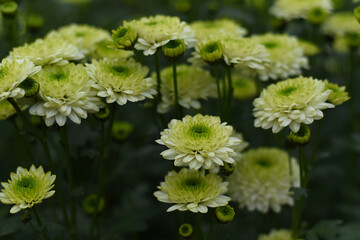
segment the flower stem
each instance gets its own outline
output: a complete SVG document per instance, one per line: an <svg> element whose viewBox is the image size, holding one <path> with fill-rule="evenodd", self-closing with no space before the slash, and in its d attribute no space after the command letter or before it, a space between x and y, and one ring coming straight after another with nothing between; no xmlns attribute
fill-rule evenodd
<svg viewBox="0 0 360 240"><path fill-rule="evenodd" d="M225 110L225 119L222 121L229 121L230 114L233 97L233 92L232 79L231 70L231 66L225 68L226 72L227 80L227 94L225 100L226 101L225 104L226 105Z"/></svg>
<svg viewBox="0 0 360 240"><path fill-rule="evenodd" d="M41 235L42 239L49 239L45 231L44 230L43 224L39 215L37 212L35 205L34 207L32 207L34 213L38 226L38 227L40 234L38 235Z"/></svg>
<svg viewBox="0 0 360 240"><path fill-rule="evenodd" d="M181 119L183 114L182 113L182 109L180 105L179 104L178 90L177 77L177 70L175 61L172 65L173 71L173 77L174 91L175 99L175 103L177 114L177 118L180 119Z"/></svg>
<svg viewBox="0 0 360 240"><path fill-rule="evenodd" d="M321 130L322 126L322 120L324 119L320 119L318 123L317 131L316 133L314 146L313 147L311 156L310 161L310 167L311 167L315 164L316 158L316 156L318 149L320 141Z"/></svg>
<svg viewBox="0 0 360 240"><path fill-rule="evenodd" d="M202 221L201 214L196 214L196 222L197 230L199 237L198 239L201 240L205 240L205 239L202 227Z"/></svg>
<svg viewBox="0 0 360 240"><path fill-rule="evenodd" d="M213 71L215 76L217 88L217 92L219 104L219 115L221 115L222 109L222 100L221 89L219 75L218 66L216 65L214 66L213 67Z"/></svg>
<svg viewBox="0 0 360 240"><path fill-rule="evenodd" d="M162 97L161 94L161 81L160 66L160 62L159 51L156 51L154 55L155 60L155 64L157 80L157 93L158 91L157 98L157 103L159 103L160 102Z"/></svg>

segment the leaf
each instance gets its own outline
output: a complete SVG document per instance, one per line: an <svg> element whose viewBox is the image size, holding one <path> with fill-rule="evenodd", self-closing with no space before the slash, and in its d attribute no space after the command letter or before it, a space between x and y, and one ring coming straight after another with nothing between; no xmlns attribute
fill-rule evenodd
<svg viewBox="0 0 360 240"><path fill-rule="evenodd" d="M18 232L22 229L24 225L20 220L18 216L13 216L5 220L4 220L0 226L0 236L4 236Z"/></svg>
<svg viewBox="0 0 360 240"><path fill-rule="evenodd" d="M306 235L306 239L309 240L340 240L339 236L341 232L340 226L338 225L342 224L342 220L324 220L315 225L315 227L308 231L307 231Z"/></svg>

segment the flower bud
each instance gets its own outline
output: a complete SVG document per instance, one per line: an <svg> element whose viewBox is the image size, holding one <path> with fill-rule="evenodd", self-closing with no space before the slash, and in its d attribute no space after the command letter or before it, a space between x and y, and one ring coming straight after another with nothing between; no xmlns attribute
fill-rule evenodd
<svg viewBox="0 0 360 240"><path fill-rule="evenodd" d="M9 2L8 2L1 4L1 11L4 17L11 17L15 16L15 15L17 12L18 8L18 4L16 2L12 1L11 1Z"/></svg>
<svg viewBox="0 0 360 240"><path fill-rule="evenodd" d="M38 82L36 82L33 78L29 77L25 79L19 86L21 88L25 91L25 97L29 98L30 97L35 96L39 91L40 86Z"/></svg>
<svg viewBox="0 0 360 240"><path fill-rule="evenodd" d="M318 25L323 23L328 17L329 13L322 8L318 7L319 8L315 8L310 11L307 16L307 21L315 25Z"/></svg>
<svg viewBox="0 0 360 240"><path fill-rule="evenodd" d="M355 8L354 11L354 16L356 20L360 23L360 6L359 6Z"/></svg>
<svg viewBox="0 0 360 240"><path fill-rule="evenodd" d="M220 171L222 171L220 172L226 176L230 176L233 172L235 168L235 165L233 164L229 164L231 163L224 162L224 165L222 166Z"/></svg>
<svg viewBox="0 0 360 240"><path fill-rule="evenodd" d="M82 203L83 209L85 212L91 215L96 213L100 213L104 208L105 204L105 199L102 197L98 198L98 195L94 194L90 194L84 199Z"/></svg>
<svg viewBox="0 0 360 240"><path fill-rule="evenodd" d="M134 127L131 123L124 121L115 121L113 124L111 132L112 136L115 140L122 141L128 138L129 136L133 131Z"/></svg>
<svg viewBox="0 0 360 240"><path fill-rule="evenodd" d="M183 224L179 227L179 234L181 237L186 239L191 238L191 237L193 233L193 228L191 224L187 223Z"/></svg>
<svg viewBox="0 0 360 240"><path fill-rule="evenodd" d="M311 134L310 130L308 126L304 124L301 124L299 131L295 133L292 131L290 132L289 139L290 141L299 146L303 146L307 144L310 139Z"/></svg>
<svg viewBox="0 0 360 240"><path fill-rule="evenodd" d="M197 51L202 59L209 64L215 64L221 61L223 57L223 46L221 42L219 41L208 41L200 43L197 46Z"/></svg>
<svg viewBox="0 0 360 240"><path fill-rule="evenodd" d="M105 107L100 109L99 112L95 113L94 116L97 120L102 121L104 121L108 119L110 115L110 110L108 106L109 105L105 105Z"/></svg>
<svg viewBox="0 0 360 240"><path fill-rule="evenodd" d="M235 212L233 208L229 205L224 205L226 206L221 206L216 208L215 213L217 220L221 223L226 223L230 222L234 219L235 215Z"/></svg>
<svg viewBox="0 0 360 240"><path fill-rule="evenodd" d="M177 61L183 56L186 49L185 43L183 40L179 39L174 39L176 40L171 40L166 44L162 47L163 55L164 53L165 58L170 61Z"/></svg>
<svg viewBox="0 0 360 240"><path fill-rule="evenodd" d="M29 17L28 22L27 20L27 25L29 28L29 29L33 30L37 30L41 28L44 24L44 20L43 16L36 14L31 14Z"/></svg>
<svg viewBox="0 0 360 240"><path fill-rule="evenodd" d="M119 27L116 31L114 29L112 32L112 38L116 47L121 49L128 50L132 50L134 46L137 41L138 35L136 28L135 28L130 24L124 21L123 26Z"/></svg>

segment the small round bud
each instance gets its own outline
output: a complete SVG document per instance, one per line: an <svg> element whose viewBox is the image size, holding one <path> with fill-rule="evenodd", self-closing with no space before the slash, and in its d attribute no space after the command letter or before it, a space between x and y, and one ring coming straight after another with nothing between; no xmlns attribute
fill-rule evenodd
<svg viewBox="0 0 360 240"><path fill-rule="evenodd" d="M29 98L30 97L35 96L39 91L40 86L38 82L36 82L33 78L29 77L25 79L19 86L21 88L25 91L25 97Z"/></svg>
<svg viewBox="0 0 360 240"><path fill-rule="evenodd" d="M322 8L318 7L319 8L315 8L310 11L307 16L307 21L315 25L318 25L323 23L328 17L329 13Z"/></svg>
<svg viewBox="0 0 360 240"><path fill-rule="evenodd" d="M162 48L163 53L166 59L170 61L177 61L183 56L186 49L185 43L183 40L179 39L174 39L176 40L171 40L165 45Z"/></svg>
<svg viewBox="0 0 360 240"><path fill-rule="evenodd" d="M222 171L220 172L226 176L230 176L233 172L235 168L235 165L233 164L229 164L231 163L224 162L224 165L222 166L220 171Z"/></svg>
<svg viewBox="0 0 360 240"><path fill-rule="evenodd" d="M119 27L116 31L114 29L112 32L112 38L116 47L122 49L127 50L131 50L135 47L134 46L137 41L138 35L136 28L135 28L130 24L124 21L123 26Z"/></svg>
<svg viewBox="0 0 360 240"><path fill-rule="evenodd" d="M8 2L1 4L1 11L4 17L13 17L16 13L18 9L18 4L16 2L12 1L11 1L9 2Z"/></svg>
<svg viewBox="0 0 360 240"><path fill-rule="evenodd" d="M222 60L223 56L223 46L221 42L219 41L204 41L206 42L199 43L197 46L197 51L200 56L206 63L210 64L214 64L218 63Z"/></svg>
<svg viewBox="0 0 360 240"><path fill-rule="evenodd" d="M98 198L98 195L94 194L90 194L84 199L82 203L83 209L85 212L91 215L95 213L99 213L104 209L105 205L105 199L102 197ZM97 212L96 210L97 208Z"/></svg>
<svg viewBox="0 0 360 240"><path fill-rule="evenodd" d="M217 220L221 223L226 223L230 222L234 219L235 215L235 212L233 208L229 205L224 205L226 206L221 206L216 208L215 213Z"/></svg>
<svg viewBox="0 0 360 240"><path fill-rule="evenodd" d="M354 16L356 20L360 23L360 6L359 6L355 8L354 11Z"/></svg>
<svg viewBox="0 0 360 240"><path fill-rule="evenodd" d="M24 210L24 212L23 210L20 218L22 223L26 224L27 223L30 221L31 221L32 217L31 219L31 212L27 209Z"/></svg>
<svg viewBox="0 0 360 240"><path fill-rule="evenodd" d="M41 28L44 24L44 17L40 15L36 14L31 14L28 19L27 24L28 28L32 30L37 30Z"/></svg>
<svg viewBox="0 0 360 240"><path fill-rule="evenodd" d="M303 146L307 144L310 139L311 134L310 130L308 126L304 124L301 124L299 131L295 133L292 131L290 132L289 139L290 141L299 146Z"/></svg>
<svg viewBox="0 0 360 240"><path fill-rule="evenodd" d="M183 224L179 227L179 235L184 238L186 239L191 238L191 237L193 233L193 228L191 224L187 223Z"/></svg>
<svg viewBox="0 0 360 240"><path fill-rule="evenodd" d="M177 0L175 3L175 7L176 11L183 13L188 12L191 8L191 1L189 0Z"/></svg>
<svg viewBox="0 0 360 240"><path fill-rule="evenodd" d="M128 138L131 133L133 132L134 128L134 127L131 123L124 121L115 121L113 124L111 132L113 138L118 141L122 141Z"/></svg>
<svg viewBox="0 0 360 240"><path fill-rule="evenodd" d="M100 109L99 112L95 113L94 116L97 120L102 121L104 121L108 119L110 115L110 110L108 106L109 105L105 105L105 107Z"/></svg>

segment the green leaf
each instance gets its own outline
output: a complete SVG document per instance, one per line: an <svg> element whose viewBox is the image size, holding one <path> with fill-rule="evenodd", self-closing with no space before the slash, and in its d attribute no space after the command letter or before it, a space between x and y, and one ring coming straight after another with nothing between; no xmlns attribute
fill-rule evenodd
<svg viewBox="0 0 360 240"><path fill-rule="evenodd" d="M306 235L306 239L309 240L337 240L341 239L339 238L341 231L340 226L339 226L342 222L342 220L324 220L315 225L315 227L308 231L307 231Z"/></svg>

